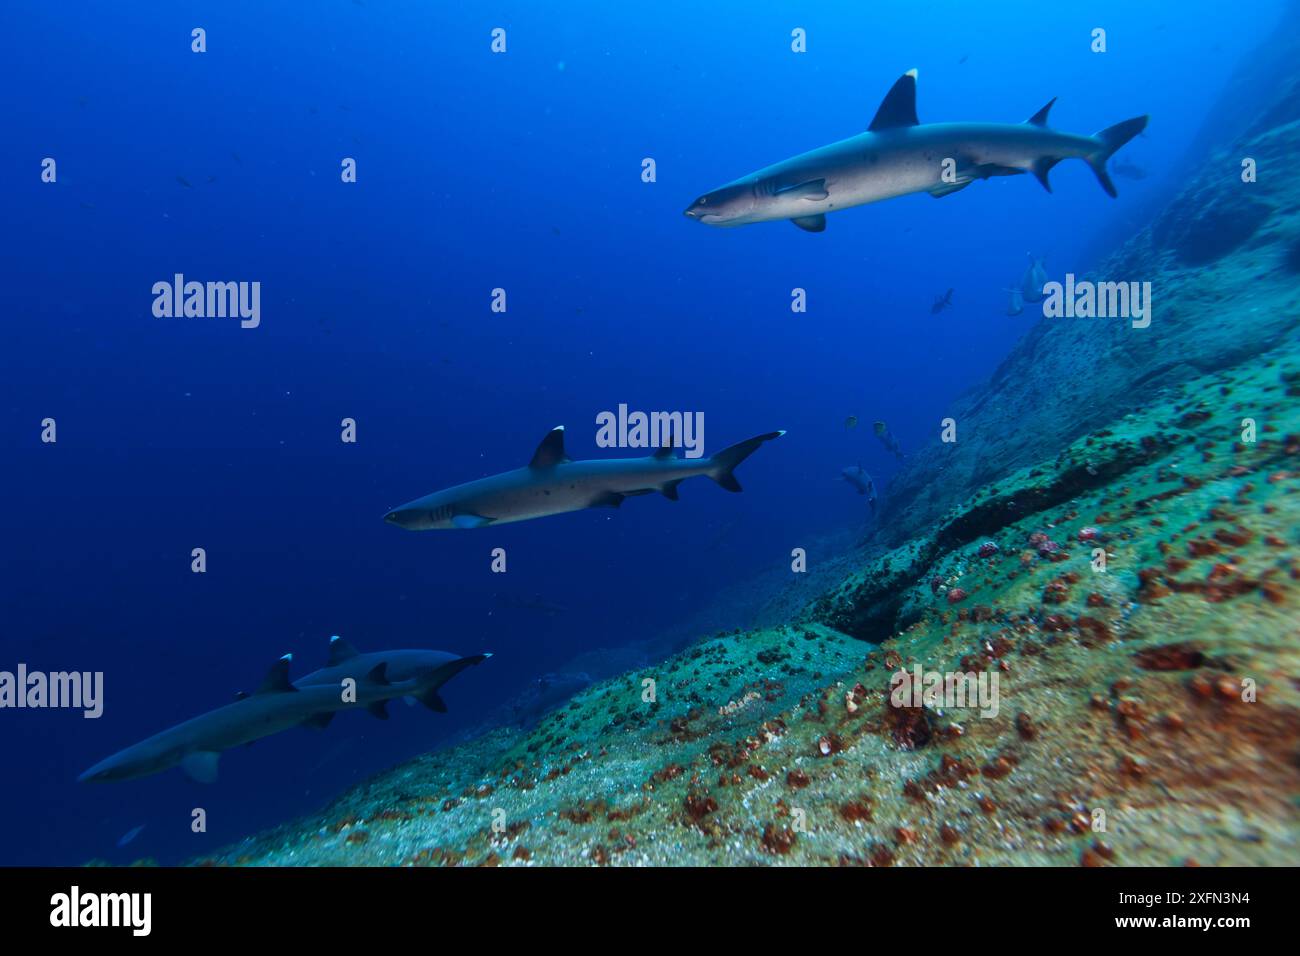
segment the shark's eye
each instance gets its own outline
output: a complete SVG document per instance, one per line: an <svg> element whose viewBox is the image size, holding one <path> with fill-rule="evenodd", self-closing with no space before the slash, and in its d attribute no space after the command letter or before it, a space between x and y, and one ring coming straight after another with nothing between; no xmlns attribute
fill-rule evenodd
<svg viewBox="0 0 1300 956"><path fill-rule="evenodd" d="M701 197L698 201L700 205L707 205L708 200L707 196L705 197Z"/></svg>

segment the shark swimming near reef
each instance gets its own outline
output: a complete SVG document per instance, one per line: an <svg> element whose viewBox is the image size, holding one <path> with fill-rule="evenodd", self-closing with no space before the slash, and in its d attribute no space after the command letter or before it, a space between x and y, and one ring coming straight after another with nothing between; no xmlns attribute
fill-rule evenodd
<svg viewBox="0 0 1300 956"><path fill-rule="evenodd" d="M241 695L233 702L176 725L108 757L91 767L78 778L79 782L107 782L139 778L179 766L194 780L208 784L216 779L220 753L300 725L324 727L339 710L363 708L375 713L389 700L405 696L422 700L433 709L440 709L429 701L441 702L436 689L458 671L487 657L459 658L447 654L441 663L420 655L440 655L440 652L399 651L366 655L354 654L309 675L297 684L288 681L292 654L286 654L272 666L259 688L252 695ZM359 664L348 665L347 661L360 659L375 666L361 674ZM344 695L343 678L355 677L354 691ZM387 674L390 663L397 674L410 675L394 682Z"/></svg>
<svg viewBox="0 0 1300 956"><path fill-rule="evenodd" d="M1035 303L1042 302L1045 297L1043 289L1048 280L1044 265L1043 258L1029 253L1030 262L1022 276L1020 288L1022 302Z"/></svg>
<svg viewBox="0 0 1300 956"><path fill-rule="evenodd" d="M735 444L706 459L678 459L671 441L650 457L602 460L571 460L565 452L563 425L547 433L527 466L453 487L418 498L388 512L384 520L407 530L461 529L508 523L596 507L619 507L627 497L659 492L672 501L678 498L677 486L688 478L705 475L730 492L743 490L733 474L735 468L762 444L784 435L784 431L770 432Z"/></svg>
<svg viewBox="0 0 1300 956"><path fill-rule="evenodd" d="M873 432L882 445L896 457L900 462L905 460L905 456L901 449L901 445L886 423L882 421L875 421L873 425Z"/></svg>
<svg viewBox="0 0 1300 956"><path fill-rule="evenodd" d="M1047 127L1047 117L1055 98L1022 124L968 123L919 124L916 109L916 70L909 71L897 80L886 96L866 132L771 165L698 197L683 214L709 226L733 226L786 219L807 232L823 232L827 213L913 193L926 192L938 199L952 194L979 180L1031 172L1050 193L1048 173L1062 159L1077 158L1086 161L1109 196L1118 195L1106 169L1106 160L1147 126L1147 115L1126 120L1090 136L1063 133Z"/></svg>
<svg viewBox="0 0 1300 956"><path fill-rule="evenodd" d="M510 704L513 722L523 729L531 729L548 713L563 705L592 683L592 677L584 672L549 673L532 681L521 695Z"/></svg>
<svg viewBox="0 0 1300 956"><path fill-rule="evenodd" d="M841 473L841 478L853 487L859 495L866 496L872 513L876 512L877 504L877 499L873 480L860 463L855 466L844 468Z"/></svg>
<svg viewBox="0 0 1300 956"><path fill-rule="evenodd" d="M491 657L491 653L466 656L460 656L441 651L422 649L402 649L362 653L339 635L330 638L326 667L311 672L293 683L299 689L323 685L338 689L345 678L352 678L359 683L381 664L385 666L384 674L390 682L401 683L416 682L419 692L408 696L413 701L418 701L435 712L446 712L447 707L437 692L442 685L468 667L476 665ZM376 717L387 719L387 698L373 700L366 708ZM325 726L333 716L332 712L317 718L316 726Z"/></svg>

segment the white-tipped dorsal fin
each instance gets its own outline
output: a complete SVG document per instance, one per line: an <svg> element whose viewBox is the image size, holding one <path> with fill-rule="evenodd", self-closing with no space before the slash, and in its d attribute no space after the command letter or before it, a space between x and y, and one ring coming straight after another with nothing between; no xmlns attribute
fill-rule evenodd
<svg viewBox="0 0 1300 956"><path fill-rule="evenodd" d="M359 652L347 641L337 635L330 637L327 666L335 666L347 660L357 656Z"/></svg>
<svg viewBox="0 0 1300 956"><path fill-rule="evenodd" d="M289 682L289 670L292 659L292 654L286 654L273 664L263 681L255 693L262 694L280 692L290 692L298 690Z"/></svg>
<svg viewBox="0 0 1300 956"><path fill-rule="evenodd" d="M915 126L919 123L916 110L916 85L918 74L917 69L911 69L898 79L883 100L867 130L874 131L885 129Z"/></svg>
<svg viewBox="0 0 1300 956"><path fill-rule="evenodd" d="M564 443L564 426L562 425L551 430L538 446L528 467L535 468L548 468L569 460L565 452Z"/></svg>

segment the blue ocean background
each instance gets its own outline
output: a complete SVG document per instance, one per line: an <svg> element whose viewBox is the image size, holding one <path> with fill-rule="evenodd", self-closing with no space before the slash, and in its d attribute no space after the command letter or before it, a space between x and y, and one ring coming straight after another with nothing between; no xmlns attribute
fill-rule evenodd
<svg viewBox="0 0 1300 956"><path fill-rule="evenodd" d="M1006 294L1034 251L1054 274L1086 271L1098 235L1142 228L1144 200L1175 187L1179 162L1232 69L1268 27L1277 5L1089 3L1087 10L1037 4L565 4L404 2L44 4L13 0L0 9L5 322L0 327L0 669L103 671L106 712L94 721L75 711L0 711L0 864L183 861L319 806L346 787L483 723L534 678L591 649L647 640L710 608L719 593L787 562L795 546L824 561L829 537L870 522L862 501L836 476L861 461L885 496L897 463L871 435L871 420L885 420L907 450L932 441L952 399L990 374L1036 315L1005 316ZM942 202L920 195L835 214L821 236L776 223L717 231L681 216L695 196L776 160L862 131L896 77L918 67L920 120L1023 121L1055 95L1054 126L1085 134L1143 112L1152 124L1122 155L1149 173L1108 199L1083 163L1061 163L1050 196L1029 176L990 180ZM483 531L406 533L382 522L387 509L424 493L524 464L548 429L564 423L572 457L611 457L595 445L595 415L618 408L704 412L708 452L771 429L789 430L739 468L742 496L692 480L675 504L660 497ZM299 675L320 665L332 633L366 650L415 646L496 656L444 687L449 714L397 707L387 723L348 713L323 732L293 731L223 756L221 781L205 788L175 772L98 788L74 782L94 761L255 686L275 658L292 651ZM190 279L261 282L261 327L242 330L234 319L154 318L151 286L180 272ZM501 594L563 605L551 616L510 607ZM358 183L339 182L342 157L357 159ZM508 574L490 573L492 548L508 550ZM1109 52L1090 53L1089 32L1106 28ZM57 184L40 182L42 158L58 160ZM792 28L807 29L808 53L790 52ZM952 287L953 308L931 316L930 302ZM207 809L208 833L190 832L192 808ZM190 573L192 548L207 549L208 572ZM208 53L189 51L193 27L206 28ZM489 52L494 27L507 30L507 54ZM358 442L340 442L341 419L357 420ZM807 289L807 313L790 312L793 288ZM489 310L495 287L508 291L508 313ZM44 418L57 420L58 443L41 444ZM645 157L657 162L657 182L640 180Z"/></svg>

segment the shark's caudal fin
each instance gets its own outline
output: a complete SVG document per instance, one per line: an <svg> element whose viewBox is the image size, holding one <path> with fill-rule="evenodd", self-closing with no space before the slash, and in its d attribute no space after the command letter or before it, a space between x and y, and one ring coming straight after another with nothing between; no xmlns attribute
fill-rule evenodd
<svg viewBox="0 0 1300 956"><path fill-rule="evenodd" d="M494 655L490 653L471 655L459 658L444 665L437 670L433 681L434 689L440 687L462 671L471 666L476 666Z"/></svg>
<svg viewBox="0 0 1300 956"><path fill-rule="evenodd" d="M1144 115L1123 121L1096 133L1093 137L1100 142L1100 147L1096 152L1085 158L1097 177L1102 187L1112 198L1117 197L1117 191L1106 169L1106 164L1110 157L1130 140L1144 130L1150 117Z"/></svg>
<svg viewBox="0 0 1300 956"><path fill-rule="evenodd" d="M728 447L712 456L710 460L711 467L707 474L724 489L734 492L739 492L743 490L733 473L734 469L763 443L778 438L786 433L783 431L776 431L751 438Z"/></svg>

